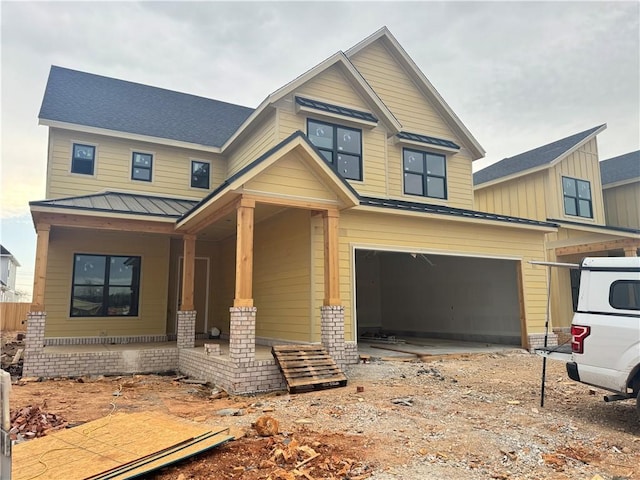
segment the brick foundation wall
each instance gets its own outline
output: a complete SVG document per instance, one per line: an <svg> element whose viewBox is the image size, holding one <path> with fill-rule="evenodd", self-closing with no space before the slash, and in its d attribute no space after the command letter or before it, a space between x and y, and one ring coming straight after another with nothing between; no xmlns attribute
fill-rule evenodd
<svg viewBox="0 0 640 480"><path fill-rule="evenodd" d="M571 331L571 327L557 327L553 328L553 332L557 335L557 341L559 345L567 344L571 343L572 338Z"/></svg>
<svg viewBox="0 0 640 480"><path fill-rule="evenodd" d="M105 352L62 353L46 353L46 347L42 352L32 355L28 368L24 368L23 376L52 378L53 377L72 377L88 375L112 375L138 373L154 373L178 370L178 350L175 348L132 350Z"/></svg>
<svg viewBox="0 0 640 480"><path fill-rule="evenodd" d="M357 342L353 341L346 341L345 344L345 364L348 365L358 364L359 360L358 347Z"/></svg>
<svg viewBox="0 0 640 480"><path fill-rule="evenodd" d="M177 311L177 336L176 340L178 349L189 348L193 348L195 345L195 333L196 313L195 309L190 311Z"/></svg>
<svg viewBox="0 0 640 480"><path fill-rule="evenodd" d="M23 369L23 376L36 376L31 372L36 372L41 363L40 359L44 346L44 337L46 318L46 312L29 312L27 315L27 330L25 340L25 345Z"/></svg>
<svg viewBox="0 0 640 480"><path fill-rule="evenodd" d="M528 335L529 351L532 352L537 348L541 348L544 347L544 341L545 337L544 333L537 333ZM547 341L547 346L549 347L558 346L558 336L554 333L549 333Z"/></svg>
<svg viewBox="0 0 640 480"><path fill-rule="evenodd" d="M255 337L256 307L230 307L230 314L229 354L232 362L237 365L243 365L255 362Z"/></svg>
<svg viewBox="0 0 640 480"><path fill-rule="evenodd" d="M344 324L344 306L321 306L321 342L339 366L343 366L346 362L345 353Z"/></svg>
<svg viewBox="0 0 640 480"><path fill-rule="evenodd" d="M83 345L106 344L119 344L142 343L153 343L160 342L175 341L175 335L142 335L138 336L121 336L99 337L48 337L44 339L45 346Z"/></svg>
<svg viewBox="0 0 640 480"><path fill-rule="evenodd" d="M193 350L183 350L179 350L179 369L181 373L211 382L223 388L231 394L237 394L286 390L286 383L274 359L248 362L238 365L228 358L223 357L207 356L200 352Z"/></svg>

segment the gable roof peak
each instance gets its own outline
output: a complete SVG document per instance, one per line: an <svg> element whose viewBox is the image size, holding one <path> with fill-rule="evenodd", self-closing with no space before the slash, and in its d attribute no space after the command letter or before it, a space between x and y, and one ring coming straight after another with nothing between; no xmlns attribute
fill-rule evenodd
<svg viewBox="0 0 640 480"><path fill-rule="evenodd" d="M477 186L490 182L496 181L502 178L524 173L534 169L549 166L572 152L588 141L606 128L606 123L535 148L513 156L505 158L473 174L474 185Z"/></svg>

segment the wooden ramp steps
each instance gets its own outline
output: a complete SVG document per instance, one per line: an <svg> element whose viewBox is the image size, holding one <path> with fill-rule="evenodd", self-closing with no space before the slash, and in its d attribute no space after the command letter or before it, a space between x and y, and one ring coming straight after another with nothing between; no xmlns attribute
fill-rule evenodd
<svg viewBox="0 0 640 480"><path fill-rule="evenodd" d="M272 347L272 353L285 378L290 393L296 393L303 390L332 388L346 386L348 379L322 345L306 345L277 345Z"/></svg>

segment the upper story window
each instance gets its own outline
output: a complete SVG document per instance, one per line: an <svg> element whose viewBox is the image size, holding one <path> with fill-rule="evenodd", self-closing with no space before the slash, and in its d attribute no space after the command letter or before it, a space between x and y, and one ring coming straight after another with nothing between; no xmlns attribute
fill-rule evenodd
<svg viewBox="0 0 640 480"><path fill-rule="evenodd" d="M132 157L132 179L136 180L145 181L151 181L152 177L153 154L133 152Z"/></svg>
<svg viewBox="0 0 640 480"><path fill-rule="evenodd" d="M444 155L408 149L403 149L404 192L406 194L422 196L443 199L447 199L446 172L446 164Z"/></svg>
<svg viewBox="0 0 640 480"><path fill-rule="evenodd" d="M138 304L141 256L122 256L74 254L73 283L70 316L75 317L106 316L138 316Z"/></svg>
<svg viewBox="0 0 640 480"><path fill-rule="evenodd" d="M191 187L195 188L210 189L210 165L208 162L196 161L191 161Z"/></svg>
<svg viewBox="0 0 640 480"><path fill-rule="evenodd" d="M344 127L314 120L309 119L307 126L308 135L309 139L318 149L332 168L346 179L357 180L362 180L362 157L361 130Z"/></svg>
<svg viewBox="0 0 640 480"><path fill-rule="evenodd" d="M567 177L562 177L562 182L564 203L565 215L577 216L587 218L593 218L590 182Z"/></svg>
<svg viewBox="0 0 640 480"><path fill-rule="evenodd" d="M95 157L95 146L73 143L72 154L71 173L83 174L90 175L94 175Z"/></svg>

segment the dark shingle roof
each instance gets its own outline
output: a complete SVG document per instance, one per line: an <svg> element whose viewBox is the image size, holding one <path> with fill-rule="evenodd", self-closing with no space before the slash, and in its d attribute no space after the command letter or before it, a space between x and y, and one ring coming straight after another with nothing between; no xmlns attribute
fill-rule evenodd
<svg viewBox="0 0 640 480"><path fill-rule="evenodd" d="M515 156L506 158L479 171L473 175L474 185L479 185L500 178L548 164L579 144L596 132L604 127L604 124L590 129L528 151Z"/></svg>
<svg viewBox="0 0 640 480"><path fill-rule="evenodd" d="M604 160L600 164L600 168L602 184L605 185L631 179L640 177L640 150Z"/></svg>
<svg viewBox="0 0 640 480"><path fill-rule="evenodd" d="M38 206L97 211L124 214L132 214L172 218L177 218L196 205L199 201L174 198L114 192L106 192L102 193L48 200L30 202L30 206Z"/></svg>
<svg viewBox="0 0 640 480"><path fill-rule="evenodd" d="M418 134L401 131L397 135L398 138L403 139L419 142L436 146L441 146L453 149L459 150L460 146L455 143L451 141L434 137Z"/></svg>
<svg viewBox="0 0 640 480"><path fill-rule="evenodd" d="M378 119L371 113L340 106L318 101L296 96L295 100L298 105L322 111L338 114L344 116L363 120L371 122L378 122Z"/></svg>
<svg viewBox="0 0 640 480"><path fill-rule="evenodd" d="M135 83L58 67L52 66L38 118L174 140L215 147L220 147L252 113L253 109L219 101Z"/></svg>

